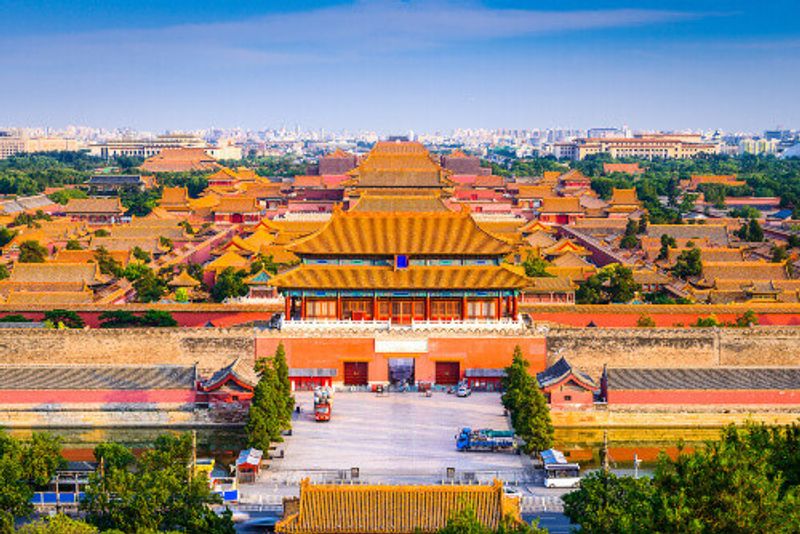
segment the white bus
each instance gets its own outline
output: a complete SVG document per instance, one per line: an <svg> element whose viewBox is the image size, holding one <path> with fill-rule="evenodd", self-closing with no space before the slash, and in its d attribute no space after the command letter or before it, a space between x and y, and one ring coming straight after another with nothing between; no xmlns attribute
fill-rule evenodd
<svg viewBox="0 0 800 534"><path fill-rule="evenodd" d="M544 481L545 487L552 488L573 488L580 486L580 464L568 462L566 458L562 452L554 449L549 449L540 453L544 466Z"/></svg>

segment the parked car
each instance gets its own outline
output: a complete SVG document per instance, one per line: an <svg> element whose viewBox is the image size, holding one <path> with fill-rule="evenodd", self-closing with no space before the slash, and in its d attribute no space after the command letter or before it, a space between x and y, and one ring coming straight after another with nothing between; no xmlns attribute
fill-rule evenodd
<svg viewBox="0 0 800 534"><path fill-rule="evenodd" d="M470 396L472 391L470 387L465 384L463 384L458 387L457 392L457 396L460 397L466 397Z"/></svg>

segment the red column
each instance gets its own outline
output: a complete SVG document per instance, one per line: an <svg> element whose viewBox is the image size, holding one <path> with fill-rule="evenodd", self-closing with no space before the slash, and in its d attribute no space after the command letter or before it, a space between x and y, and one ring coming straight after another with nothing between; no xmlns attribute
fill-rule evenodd
<svg viewBox="0 0 800 534"><path fill-rule="evenodd" d="M467 315L467 297L463 295L462 300L461 319L466 321Z"/></svg>
<svg viewBox="0 0 800 534"><path fill-rule="evenodd" d="M342 314L343 312L342 302L341 295L337 295L337 306L336 308L337 320L342 320L343 318Z"/></svg>
<svg viewBox="0 0 800 534"><path fill-rule="evenodd" d="M372 319L377 321L378 317L378 300L377 295L373 295L372 312Z"/></svg>
<svg viewBox="0 0 800 534"><path fill-rule="evenodd" d="M302 297L301 298L301 318L303 321L306 317L306 297L304 296Z"/></svg>
<svg viewBox="0 0 800 534"><path fill-rule="evenodd" d="M292 297L290 296L286 296L285 299L285 312L284 317L285 321L290 319L291 305L291 301Z"/></svg>
<svg viewBox="0 0 800 534"><path fill-rule="evenodd" d="M497 296L499 297L496 297L496 302L495 319L498 320L501 318L501 297Z"/></svg>
<svg viewBox="0 0 800 534"><path fill-rule="evenodd" d="M431 320L431 300L430 295L426 295L425 308L425 315L424 319L427 320Z"/></svg>
<svg viewBox="0 0 800 534"><path fill-rule="evenodd" d="M512 308L512 318L515 319L517 318L518 310L518 298L516 295L513 297Z"/></svg>

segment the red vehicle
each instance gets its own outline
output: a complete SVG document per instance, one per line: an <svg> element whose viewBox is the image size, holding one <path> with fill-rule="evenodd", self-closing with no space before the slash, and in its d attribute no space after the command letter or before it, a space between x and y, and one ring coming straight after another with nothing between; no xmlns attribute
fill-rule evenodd
<svg viewBox="0 0 800 534"><path fill-rule="evenodd" d="M331 395L329 389L317 388L314 392L314 417L317 422L329 421L331 417L332 406L331 399Z"/></svg>

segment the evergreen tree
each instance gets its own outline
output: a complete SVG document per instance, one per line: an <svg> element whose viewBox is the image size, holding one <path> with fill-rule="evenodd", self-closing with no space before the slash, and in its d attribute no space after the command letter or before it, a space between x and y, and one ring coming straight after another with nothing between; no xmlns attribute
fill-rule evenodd
<svg viewBox="0 0 800 534"><path fill-rule="evenodd" d="M523 451L529 454L552 448L554 430L547 401L536 380L532 378L520 393L519 398L520 403L517 408L512 414L512 422L517 435L524 440Z"/></svg>
<svg viewBox="0 0 800 534"><path fill-rule="evenodd" d="M295 404L295 400L291 391L291 383L289 377L289 370L287 362L283 343L279 343L273 359L273 365L277 382L279 395L283 402L284 408L282 418L286 429L291 428L291 419Z"/></svg>
<svg viewBox="0 0 800 534"><path fill-rule="evenodd" d="M683 279L700 276L702 275L702 266L701 253L698 248L693 247L683 251L677 257L675 265L672 267L671 272L676 276Z"/></svg>
<svg viewBox="0 0 800 534"><path fill-rule="evenodd" d="M21 263L44 263L48 255L47 249L38 242L33 240L30 240L20 243L18 261Z"/></svg>
<svg viewBox="0 0 800 534"><path fill-rule="evenodd" d="M272 362L265 359L257 363L256 369L260 377L251 400L246 429L249 445L262 450L268 450L270 443L282 441L281 433L285 428L285 419L286 401L281 395L279 381Z"/></svg>

